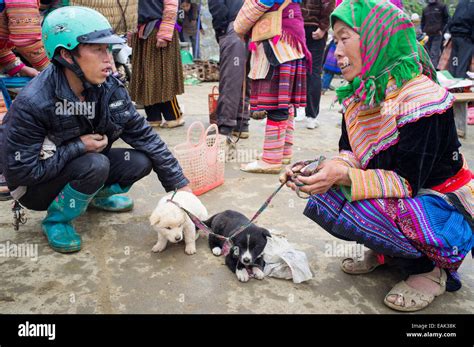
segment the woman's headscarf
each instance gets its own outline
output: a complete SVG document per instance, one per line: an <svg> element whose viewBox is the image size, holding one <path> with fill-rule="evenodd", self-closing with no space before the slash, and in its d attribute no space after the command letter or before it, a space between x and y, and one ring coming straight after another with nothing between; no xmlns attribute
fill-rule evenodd
<svg viewBox="0 0 474 347"><path fill-rule="evenodd" d="M366 104L373 106L381 103L385 98L386 89L390 75L394 78L398 87L402 86L404 82L408 81L422 74L437 82L435 70L425 49L417 42L415 28L409 17L397 7L387 0L344 0L333 12L331 16L332 27L336 20L340 20L349 26L360 35L360 44L362 60L362 70L359 76L347 85L337 89L337 95L340 102L354 95Z"/></svg>

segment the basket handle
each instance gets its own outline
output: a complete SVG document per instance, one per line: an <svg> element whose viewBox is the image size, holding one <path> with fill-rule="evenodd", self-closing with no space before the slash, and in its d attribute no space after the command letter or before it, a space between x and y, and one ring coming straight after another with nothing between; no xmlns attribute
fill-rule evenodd
<svg viewBox="0 0 474 347"><path fill-rule="evenodd" d="M217 147L219 134L218 126L215 124L211 124L206 130L204 134L204 139L206 139L210 131L214 130L216 133L216 140L212 146L208 146L208 148L213 148Z"/></svg>
<svg viewBox="0 0 474 347"><path fill-rule="evenodd" d="M201 145L204 142L207 135L207 131L206 133L205 130L203 123L199 121L194 121L188 129L187 134L187 142L192 145L195 146ZM198 143L194 144L191 141L191 133L193 130L193 129L197 127L200 128L200 134Z"/></svg>
<svg viewBox="0 0 474 347"><path fill-rule="evenodd" d="M211 94L218 94L218 88L215 84L215 86L213 86L211 93ZM216 92L215 90L217 89L217 93Z"/></svg>

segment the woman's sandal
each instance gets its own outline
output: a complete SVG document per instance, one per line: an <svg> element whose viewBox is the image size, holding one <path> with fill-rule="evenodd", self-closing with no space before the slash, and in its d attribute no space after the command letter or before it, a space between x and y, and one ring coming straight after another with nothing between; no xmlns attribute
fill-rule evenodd
<svg viewBox="0 0 474 347"><path fill-rule="evenodd" d="M161 127L162 121L148 121L148 124L153 127Z"/></svg>
<svg viewBox="0 0 474 347"><path fill-rule="evenodd" d="M443 294L446 290L446 286L447 274L442 268L440 278L426 274L412 275L415 276L419 276L427 278L441 285L437 294L432 295L411 287L404 281L402 281L395 285L385 297L384 302L387 306L395 310L405 312L412 312L421 310L425 308L438 296ZM397 297L394 304L386 299L391 295L396 295ZM411 305L406 306L407 302ZM400 302L400 305L396 304Z"/></svg>
<svg viewBox="0 0 474 347"><path fill-rule="evenodd" d="M279 174L282 168L282 166L281 165L269 166L261 166L260 162L259 161L255 161L242 166L241 166L240 170L245 172L252 173L274 174Z"/></svg>
<svg viewBox="0 0 474 347"><path fill-rule="evenodd" d="M365 274L369 273L373 271L378 267L384 264L384 263L380 261L377 257L370 256L363 259L365 260L356 260L353 258L348 258L344 259L341 263L341 270L348 274L354 275Z"/></svg>
<svg viewBox="0 0 474 347"><path fill-rule="evenodd" d="M182 118L178 118L180 119L170 121L162 122L160 126L161 128L165 128L169 129L174 128L181 126L182 126L185 124L185 120Z"/></svg>

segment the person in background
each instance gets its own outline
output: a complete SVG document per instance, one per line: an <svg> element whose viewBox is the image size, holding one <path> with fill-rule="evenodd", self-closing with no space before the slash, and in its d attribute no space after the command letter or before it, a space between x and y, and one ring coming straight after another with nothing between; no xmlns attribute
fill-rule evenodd
<svg viewBox="0 0 474 347"><path fill-rule="evenodd" d="M37 0L5 0L5 9L0 14L0 69L5 73L11 76L18 74L22 76L35 77L50 64L46 54L41 38L41 16L39 10L39 4ZM15 54L14 51L20 55ZM29 67L25 63L30 65Z"/></svg>
<svg viewBox="0 0 474 347"><path fill-rule="evenodd" d="M130 84L130 92L132 100L144 106L148 121L151 125L166 128L172 128L184 125L184 120L176 96L184 93L184 78L180 52L179 37L177 26L178 0L140 0L138 8L138 30L131 35L130 42L133 50L132 61L132 78Z"/></svg>
<svg viewBox="0 0 474 347"><path fill-rule="evenodd" d="M428 5L423 10L421 21L421 30L429 36L429 40L426 44L425 47L429 54L435 68L438 64L441 53L443 38L443 33L449 20L449 16L448 9L446 5L437 0L428 0Z"/></svg>
<svg viewBox="0 0 474 347"><path fill-rule="evenodd" d="M45 17L51 12L58 8L69 5L69 0L40 0L40 10L43 17Z"/></svg>
<svg viewBox="0 0 474 347"><path fill-rule="evenodd" d="M181 4L181 9L183 13L182 29L181 36L183 42L188 42L192 44L193 59L200 59L200 50L197 45L198 41L197 42L198 29L197 27L198 23L199 9L197 4L191 3L191 0L183 0ZM204 35L204 31L200 22L199 30L200 34Z"/></svg>
<svg viewBox="0 0 474 347"><path fill-rule="evenodd" d="M42 14L45 18L49 13L58 8L72 5L77 6L81 6L93 9L105 16L118 36L124 35L135 29L137 25L138 9L138 0L100 0L96 1L86 0L40 0L40 8Z"/></svg>
<svg viewBox="0 0 474 347"><path fill-rule="evenodd" d="M18 75L28 77L35 77L50 64L44 49L43 43L41 39L41 18L38 0L23 0L19 1L11 0L5 0L3 7L0 12L0 71L10 76ZM2 174L2 168L0 164L0 199L9 199L10 197L8 188L5 179ZM0 126L2 125L4 114L0 114ZM3 99L1 104L4 105Z"/></svg>
<svg viewBox="0 0 474 347"><path fill-rule="evenodd" d="M451 35L452 45L452 50L450 59L449 70L454 77L461 78L466 78L467 76L466 72L469 71L472 66L474 51L474 2L469 0L460 0L452 19L449 24L448 29Z"/></svg>
<svg viewBox="0 0 474 347"><path fill-rule="evenodd" d="M329 17L335 6L335 0L302 0L301 10L303 15L307 47L312 56L312 66L308 67L307 88L306 127L313 130L319 126L317 119L320 111L321 89L321 77L324 53L328 36L329 22Z"/></svg>
<svg viewBox="0 0 474 347"><path fill-rule="evenodd" d="M257 160L241 166L241 170L245 172L271 174L278 174L284 162L290 162L293 154L293 141L295 108L305 107L307 94L306 89L307 66L311 66L311 54L307 48L304 27L304 21L300 6L300 0L294 0L286 2L282 0L260 0L245 2L234 23L235 32L244 39L246 35L250 33L256 22L266 13L279 10L282 5L286 6L282 12L282 35L264 40L251 42L249 46L251 50L251 66L249 75L252 80L250 101L252 110L267 110L267 116L262 154Z"/></svg>
<svg viewBox="0 0 474 347"><path fill-rule="evenodd" d="M220 51L220 61L219 96L217 108L217 120L219 131L222 135L229 136L239 136L244 139L249 137L249 119L250 117L248 103L249 93L249 82L247 85L245 96L245 100L243 100L243 84L246 77L247 54L247 46L238 36L234 30L234 22L244 2L243 0L209 0L209 9L212 16L212 21Z"/></svg>
<svg viewBox="0 0 474 347"><path fill-rule="evenodd" d="M333 78L335 74L341 74L341 71L337 64L337 61L334 54L336 47L334 40L331 41L327 48L327 52L325 62L323 68L324 71L322 81L322 94L324 94L327 90L331 89L331 83Z"/></svg>
<svg viewBox="0 0 474 347"><path fill-rule="evenodd" d="M428 35L421 30L421 20L420 16L416 13L411 14L411 20L413 23L415 27L417 41L423 46L429 41L429 39Z"/></svg>
<svg viewBox="0 0 474 347"><path fill-rule="evenodd" d="M2 173L2 164L1 166L2 161L0 157L0 201L2 201L11 200L12 198L6 182L6 180ZM6 104L5 99L2 92L0 92L0 137L3 130L2 126L3 122L3 120L7 112L7 108Z"/></svg>

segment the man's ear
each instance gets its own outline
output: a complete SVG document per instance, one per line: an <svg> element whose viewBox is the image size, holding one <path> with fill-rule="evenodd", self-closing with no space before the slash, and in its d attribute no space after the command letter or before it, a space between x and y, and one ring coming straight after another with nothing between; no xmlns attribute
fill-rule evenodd
<svg viewBox="0 0 474 347"><path fill-rule="evenodd" d="M150 223L151 227L152 226L159 223L160 219L160 218L159 214L155 213L152 213L149 219Z"/></svg>
<svg viewBox="0 0 474 347"><path fill-rule="evenodd" d="M71 52L64 48L61 48L59 54L60 52L60 56L70 64L73 64L73 61Z"/></svg>

